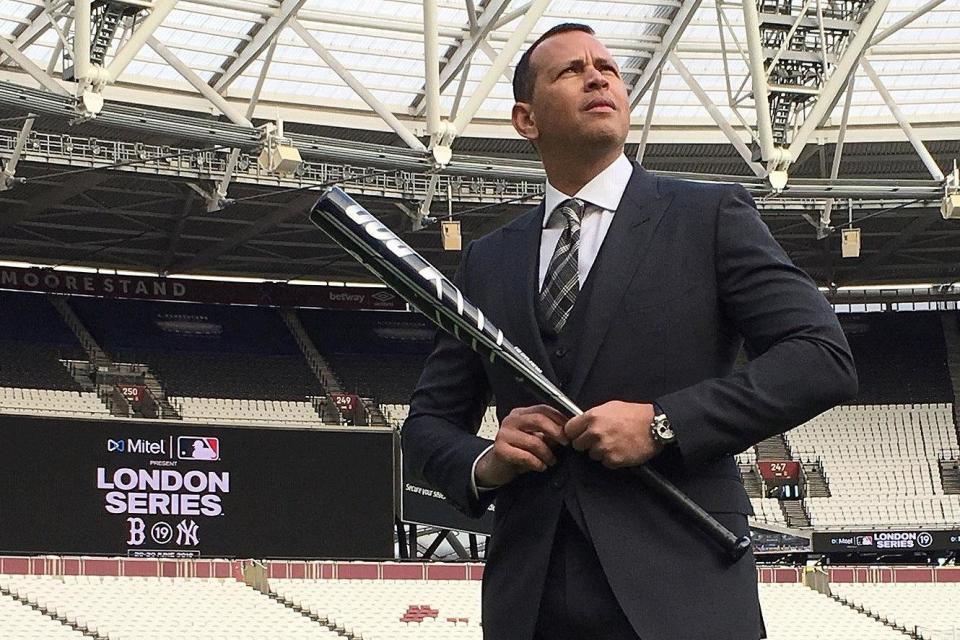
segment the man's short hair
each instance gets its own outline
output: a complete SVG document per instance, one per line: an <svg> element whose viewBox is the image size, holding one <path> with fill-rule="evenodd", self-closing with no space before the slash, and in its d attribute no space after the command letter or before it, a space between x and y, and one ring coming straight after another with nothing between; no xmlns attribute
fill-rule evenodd
<svg viewBox="0 0 960 640"><path fill-rule="evenodd" d="M536 71L531 68L530 59L535 49L544 41L558 34L573 31L579 31L595 36L595 31L588 25L577 23L563 23L553 27L540 36L523 54L514 71L513 86L514 99L518 102L530 102L533 96L536 77Z"/></svg>

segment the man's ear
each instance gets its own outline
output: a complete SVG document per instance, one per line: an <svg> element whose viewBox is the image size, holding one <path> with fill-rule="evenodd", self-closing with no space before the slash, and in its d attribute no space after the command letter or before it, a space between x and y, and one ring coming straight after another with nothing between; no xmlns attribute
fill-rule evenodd
<svg viewBox="0 0 960 640"><path fill-rule="evenodd" d="M512 109L512 123L518 134L534 143L539 137L539 132L530 103L516 102Z"/></svg>

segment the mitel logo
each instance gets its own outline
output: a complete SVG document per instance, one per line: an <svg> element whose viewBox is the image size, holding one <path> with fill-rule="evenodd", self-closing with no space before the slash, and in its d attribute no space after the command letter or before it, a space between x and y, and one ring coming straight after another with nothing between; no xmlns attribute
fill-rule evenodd
<svg viewBox="0 0 960 640"><path fill-rule="evenodd" d="M219 446L219 439L215 437L181 436L178 439L178 458L185 460L193 460L216 461L220 459Z"/></svg>
<svg viewBox="0 0 960 640"><path fill-rule="evenodd" d="M119 453L161 455L167 455L166 440L152 441L144 439L129 439L108 439L106 443L107 452Z"/></svg>

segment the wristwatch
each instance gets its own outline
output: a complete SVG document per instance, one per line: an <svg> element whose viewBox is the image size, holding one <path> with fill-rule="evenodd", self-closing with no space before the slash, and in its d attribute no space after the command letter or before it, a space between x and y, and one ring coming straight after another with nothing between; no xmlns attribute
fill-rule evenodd
<svg viewBox="0 0 960 640"><path fill-rule="evenodd" d="M658 405L654 405L654 409L655 413L650 426L652 436L655 441L665 446L669 446L675 444L676 438L669 419Z"/></svg>

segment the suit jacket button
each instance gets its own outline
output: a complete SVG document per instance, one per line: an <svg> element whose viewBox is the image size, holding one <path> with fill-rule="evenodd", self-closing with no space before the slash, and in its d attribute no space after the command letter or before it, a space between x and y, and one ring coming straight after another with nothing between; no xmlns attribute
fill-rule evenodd
<svg viewBox="0 0 960 640"><path fill-rule="evenodd" d="M556 349L554 355L559 358L563 358L568 352L567 348L561 347L557 349Z"/></svg>

